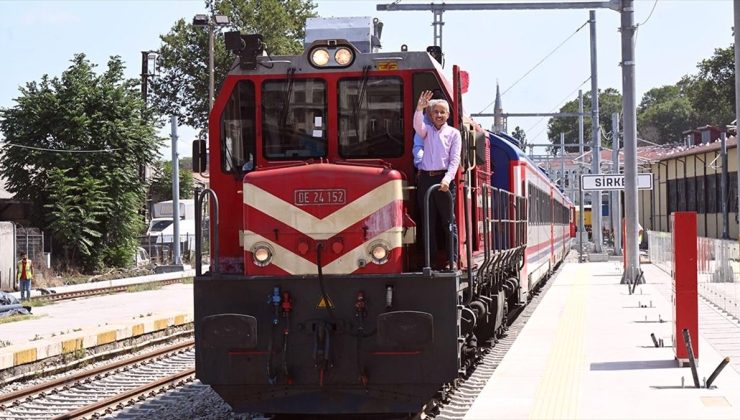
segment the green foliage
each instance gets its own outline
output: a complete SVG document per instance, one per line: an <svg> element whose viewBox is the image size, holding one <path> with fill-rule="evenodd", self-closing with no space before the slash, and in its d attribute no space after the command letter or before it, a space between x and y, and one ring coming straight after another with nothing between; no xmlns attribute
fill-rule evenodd
<svg viewBox="0 0 740 420"><path fill-rule="evenodd" d="M48 209L48 228L61 243L65 253L65 261L70 262L82 258L83 264L88 268L97 268L99 264L99 255L93 253L94 246L98 239L102 237L100 230L100 222L111 200L104 195L102 182L86 173L81 174L76 179L67 176L71 169L52 168L49 172L49 203L43 206Z"/></svg>
<svg viewBox="0 0 740 420"><path fill-rule="evenodd" d="M721 127L725 126L735 119L735 78L734 55L734 44L729 47L715 49L715 53L711 58L701 61L698 65L698 74L684 77L682 81L686 86L690 102L696 114L696 119L700 125L710 124ZM696 127L687 127L691 129Z"/></svg>
<svg viewBox="0 0 740 420"><path fill-rule="evenodd" d="M516 126L514 131L511 134L511 136L519 140L520 144L524 145L526 142L526 134L524 130L519 126Z"/></svg>
<svg viewBox="0 0 740 420"><path fill-rule="evenodd" d="M103 255L106 264L118 267L127 267L133 264L132 256L136 251L139 245L138 238L139 233L144 230L145 226L144 219L135 211L130 210L141 208L141 195L135 192L130 191L128 192L121 192L109 207L111 223L108 223L108 229L104 238L105 244ZM113 224L112 221L118 221Z"/></svg>
<svg viewBox="0 0 740 420"><path fill-rule="evenodd" d="M161 36L162 44L160 48L160 76L152 80L154 107L163 115L176 115L181 122L201 130L203 135L208 125L209 102L208 97L208 29L194 26L180 18L167 34ZM306 18L316 16L313 0L206 0L206 7L211 15L227 15L231 22L229 30L238 30L246 34L258 33L263 36L267 50L271 55L292 54L301 52ZM215 28L214 53L215 96L235 60L234 56L224 48L222 28Z"/></svg>
<svg viewBox="0 0 740 420"><path fill-rule="evenodd" d="M735 119L735 91L734 46L716 49L712 57L698 63L698 74L684 76L676 85L668 85L652 89L645 94L637 110L639 135L644 139L661 144L681 141L682 132L709 124L722 128Z"/></svg>
<svg viewBox="0 0 740 420"><path fill-rule="evenodd" d="M149 198L154 202L159 202L173 199L172 194L172 177L173 167L171 161L158 162L156 169L156 173L150 185L149 192ZM182 160L179 166L179 197L182 199L188 199L193 198L194 184L192 170L192 160L188 166L188 161Z"/></svg>
<svg viewBox="0 0 740 420"><path fill-rule="evenodd" d="M611 131L611 114L615 112L621 112L622 106L622 96L620 92L613 88L608 88L604 90L599 90L599 121L602 133L601 146L611 146L611 140L605 140L604 134ZM551 148L551 153L556 154L558 153L560 138L560 133L565 133L565 144L578 144L578 118L572 117L570 118L551 118L548 123L548 139L556 145ZM590 117L591 101L591 92L586 92L583 97L584 107L584 144L592 144L591 115ZM560 108L559 112L565 112L578 113L578 98L568 102ZM566 147L566 151L570 149Z"/></svg>
<svg viewBox="0 0 740 420"><path fill-rule="evenodd" d="M119 57L112 57L103 73L99 75L83 53L71 59L71 66L58 77L43 76L39 82L28 82L22 89L14 107L0 110L0 130L12 147L6 148L0 159L0 173L7 181L7 188L19 198L34 202L35 223L55 233L55 245L65 250L64 264L81 264L86 270L93 270L104 263L118 265L122 262L114 250L129 247L135 238L130 236L136 229L139 208L143 208L144 189L139 177L139 168L155 160L159 144L154 127L141 99L137 80L123 79L124 66Z"/></svg>
<svg viewBox="0 0 740 420"><path fill-rule="evenodd" d="M668 85L654 88L645 93L637 111L639 137L654 143L662 144L681 141L681 132L696 126L698 122L690 100L684 89L678 85Z"/></svg>

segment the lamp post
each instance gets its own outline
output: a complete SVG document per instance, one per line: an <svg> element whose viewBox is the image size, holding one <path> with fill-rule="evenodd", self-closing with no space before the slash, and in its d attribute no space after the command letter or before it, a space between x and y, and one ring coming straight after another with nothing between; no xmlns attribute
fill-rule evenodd
<svg viewBox="0 0 740 420"><path fill-rule="evenodd" d="M208 43L208 62L209 84L209 110L213 108L214 94L214 28L228 25L230 22L228 17L223 15L214 15L209 19L208 15L202 14L198 14L193 19L192 26L201 27L207 27L209 40Z"/></svg>
<svg viewBox="0 0 740 420"><path fill-rule="evenodd" d="M157 76L157 60L159 55L158 51L149 50L147 51L141 51L142 58L141 63L141 89L142 95L145 105L147 104L148 92L148 84L149 78Z"/></svg>

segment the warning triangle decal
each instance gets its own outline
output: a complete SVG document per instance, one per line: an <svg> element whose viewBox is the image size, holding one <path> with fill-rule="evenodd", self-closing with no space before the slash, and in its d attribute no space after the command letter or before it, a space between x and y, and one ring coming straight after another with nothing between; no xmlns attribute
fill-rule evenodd
<svg viewBox="0 0 740 420"><path fill-rule="evenodd" d="M330 299L326 298L326 299L322 297L320 301L317 306L317 308L326 308L328 307L333 309L335 307L334 306Z"/></svg>

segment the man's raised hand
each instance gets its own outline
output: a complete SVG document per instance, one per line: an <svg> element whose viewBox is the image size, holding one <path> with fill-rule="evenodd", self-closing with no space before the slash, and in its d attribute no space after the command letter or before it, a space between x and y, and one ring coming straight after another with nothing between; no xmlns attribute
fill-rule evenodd
<svg viewBox="0 0 740 420"><path fill-rule="evenodd" d="M422 111L426 108L427 108L429 104L429 101L432 97L434 92L427 90L421 92L417 106L417 111Z"/></svg>

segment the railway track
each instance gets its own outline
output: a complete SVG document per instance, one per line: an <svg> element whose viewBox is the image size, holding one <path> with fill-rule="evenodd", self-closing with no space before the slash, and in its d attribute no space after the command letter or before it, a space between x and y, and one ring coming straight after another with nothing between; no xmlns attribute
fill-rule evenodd
<svg viewBox="0 0 740 420"><path fill-rule="evenodd" d="M194 342L190 340L135 357L117 362L88 371L77 373L0 396L0 419L68 419L108 412L121 408L131 401L139 401L163 391L188 382L194 378Z"/></svg>
<svg viewBox="0 0 740 420"><path fill-rule="evenodd" d="M59 293L53 292L48 292L39 296L34 296L33 300L44 302L49 302L66 300L83 297L116 293L126 292L129 288L138 286L144 284L154 286L164 286L183 282L183 278L176 278L174 279L167 279L129 285L122 285L96 288L84 290L64 292Z"/></svg>

